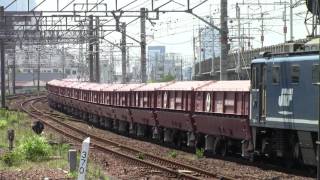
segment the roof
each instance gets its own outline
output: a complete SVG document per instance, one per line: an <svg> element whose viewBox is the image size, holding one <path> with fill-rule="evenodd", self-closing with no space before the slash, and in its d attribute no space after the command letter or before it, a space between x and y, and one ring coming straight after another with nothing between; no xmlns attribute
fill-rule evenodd
<svg viewBox="0 0 320 180"><path fill-rule="evenodd" d="M16 81L32 81L37 79L37 73L33 74L35 73L16 73ZM40 80L42 81L46 81L46 82L56 79L61 79L62 77L62 73L47 73L41 72L40 75Z"/></svg>
<svg viewBox="0 0 320 180"><path fill-rule="evenodd" d="M159 90L166 90L183 91L188 91L196 89L210 83L215 82L213 81L178 81L173 83L158 89Z"/></svg>
<svg viewBox="0 0 320 180"><path fill-rule="evenodd" d="M37 86L37 81L16 81L16 87L30 87ZM44 81L40 81L39 84L41 86L45 86L46 84L46 82Z"/></svg>
<svg viewBox="0 0 320 180"><path fill-rule="evenodd" d="M308 61L312 61L319 60L319 53L317 52L303 52L305 53L297 54L292 53L290 54L278 54L275 56L267 57L263 58L259 58L252 60L252 63L271 63L288 62L295 62Z"/></svg>
<svg viewBox="0 0 320 180"><path fill-rule="evenodd" d="M217 81L201 87L196 89L196 91L232 91L249 92L250 90L250 81L248 80L234 80L230 81Z"/></svg>

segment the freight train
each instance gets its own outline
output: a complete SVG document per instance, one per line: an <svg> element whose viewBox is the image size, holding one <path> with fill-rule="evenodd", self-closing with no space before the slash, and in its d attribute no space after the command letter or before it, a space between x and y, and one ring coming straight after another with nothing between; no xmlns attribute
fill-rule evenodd
<svg viewBox="0 0 320 180"><path fill-rule="evenodd" d="M316 142L318 126L319 112L319 51L305 51L283 54L264 53L251 62L251 80L221 81L196 81L168 82L143 84L100 84L62 80L54 80L47 83L48 101L51 107L83 119L101 128L110 129L133 136L148 138L164 143L195 148L204 148L206 152L224 155L240 152L243 157L252 159L257 156L279 157L288 161L293 161L308 165L316 165Z"/></svg>

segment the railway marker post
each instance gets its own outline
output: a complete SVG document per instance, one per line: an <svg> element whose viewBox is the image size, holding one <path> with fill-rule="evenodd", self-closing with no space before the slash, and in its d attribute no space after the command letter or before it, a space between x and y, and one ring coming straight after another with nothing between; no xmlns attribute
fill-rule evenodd
<svg viewBox="0 0 320 180"><path fill-rule="evenodd" d="M78 173L79 174L78 176L78 180L85 180L86 170L87 166L87 162L89 150L90 141L90 137L89 137L85 139L82 144L82 150L80 156L80 161Z"/></svg>
<svg viewBox="0 0 320 180"><path fill-rule="evenodd" d="M13 144L15 133L13 129L9 129L7 132L7 134L9 145L9 149L11 152L13 148Z"/></svg>
<svg viewBox="0 0 320 180"><path fill-rule="evenodd" d="M68 153L68 157L70 172L76 171L77 154L77 151L74 149L70 149Z"/></svg>

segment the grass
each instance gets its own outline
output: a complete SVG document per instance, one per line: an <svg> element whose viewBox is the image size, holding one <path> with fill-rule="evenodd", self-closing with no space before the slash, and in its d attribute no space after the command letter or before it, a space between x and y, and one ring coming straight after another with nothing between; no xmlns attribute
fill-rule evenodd
<svg viewBox="0 0 320 180"><path fill-rule="evenodd" d="M13 151L15 152L16 150L18 154L19 152L26 160L33 161L40 161L47 160L49 157L53 152L53 148L49 144L45 137L40 136L36 135L32 135L23 139L21 144Z"/></svg>
<svg viewBox="0 0 320 180"><path fill-rule="evenodd" d="M172 158L176 158L178 154L177 151L173 150L171 151L169 151L169 156Z"/></svg>
<svg viewBox="0 0 320 180"><path fill-rule="evenodd" d="M199 159L204 157L204 149L202 148L198 149L197 147L196 152L196 157Z"/></svg>
<svg viewBox="0 0 320 180"><path fill-rule="evenodd" d="M145 154L143 153L138 153L137 156L137 158L143 160L145 158Z"/></svg>
<svg viewBox="0 0 320 180"><path fill-rule="evenodd" d="M62 136L58 136L54 133L48 133L44 132L43 136L39 136L34 134L31 128L31 122L26 114L19 112L9 111L4 109L0 109L0 149L5 151L5 153L0 155L0 171L17 171L17 169L24 171L27 171L31 169L58 169L67 170L69 169L68 160L68 151L70 146ZM89 158L87 173L87 179L108 179L103 173L103 171L97 164L91 163ZM9 153L8 149L7 130L14 129L15 133L14 146L14 150ZM77 172L70 172L65 176L72 178L77 178ZM52 141L57 142L57 144L49 145L48 141ZM77 156L81 156L79 152ZM79 160L77 164L79 164Z"/></svg>

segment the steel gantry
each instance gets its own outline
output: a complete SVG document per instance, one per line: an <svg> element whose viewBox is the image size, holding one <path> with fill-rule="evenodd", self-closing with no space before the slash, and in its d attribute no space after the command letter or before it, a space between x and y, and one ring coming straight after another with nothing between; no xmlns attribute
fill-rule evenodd
<svg viewBox="0 0 320 180"><path fill-rule="evenodd" d="M226 36L228 31L217 27L193 12L196 8L208 2L208 0L201 1L200 3L195 3L190 0L185 0L177 1L171 0L165 1L148 0L141 2L140 0L124 1L115 0L111 2L103 0L93 2L89 0L84 1L80 0L56 0L54 4L46 5L53 0L43 0L34 6L29 0L25 8L21 11L9 11L10 7L23 0L11 0L11 2L4 5L0 11L0 28L1 52L5 52L5 50L14 47L18 44L22 46L34 45L38 46L60 44L87 44L88 48L87 57L88 58L90 81L100 82L100 65L99 60L100 54L99 41L108 42L106 37L113 32L118 32L122 33L120 46L122 54L122 70L123 82L126 82L127 63L126 54L127 45L126 37L139 44L141 49L140 58L140 74L141 82L146 82L147 78L146 73L146 22L154 23L152 21L159 19L160 14L165 13L188 13L193 15L213 27ZM131 23L140 19L140 39L127 34L126 27ZM1 62L4 62L4 55L1 55ZM5 94L5 89L2 88L1 94ZM1 63L2 69L4 69L4 63ZM222 5L226 8L226 2ZM227 16L226 12L222 16ZM4 80L4 75L0 78ZM41 61L39 56L38 63ZM1 86L4 87L4 81ZM221 4L225 1L221 0ZM176 6L180 8L172 8ZM227 19L223 18L224 22ZM226 41L221 42L226 44Z"/></svg>

